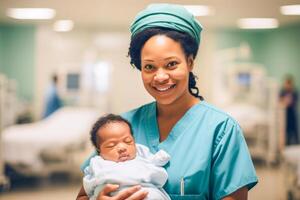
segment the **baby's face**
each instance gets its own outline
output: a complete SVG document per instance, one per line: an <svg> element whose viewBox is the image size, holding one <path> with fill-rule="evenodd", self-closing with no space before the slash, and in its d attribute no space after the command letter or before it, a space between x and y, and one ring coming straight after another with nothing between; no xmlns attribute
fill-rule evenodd
<svg viewBox="0 0 300 200"><path fill-rule="evenodd" d="M98 144L99 144L100 155L103 159L118 162L123 162L125 161L134 159L136 155L136 148L134 140L131 134L129 126L124 122L112 122L107 124L98 130L97 135L100 140Z"/></svg>

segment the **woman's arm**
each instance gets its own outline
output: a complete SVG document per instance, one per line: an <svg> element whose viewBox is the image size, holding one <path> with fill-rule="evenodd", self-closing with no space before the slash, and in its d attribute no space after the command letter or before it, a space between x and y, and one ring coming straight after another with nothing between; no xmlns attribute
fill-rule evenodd
<svg viewBox="0 0 300 200"><path fill-rule="evenodd" d="M234 192L228 196L225 197L221 200L247 200L248 192L248 188L246 187L242 187L244 188L241 188Z"/></svg>

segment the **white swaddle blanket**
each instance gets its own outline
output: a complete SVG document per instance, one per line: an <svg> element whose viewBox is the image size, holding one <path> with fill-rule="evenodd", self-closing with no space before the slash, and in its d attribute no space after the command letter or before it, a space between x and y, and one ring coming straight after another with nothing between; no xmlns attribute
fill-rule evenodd
<svg viewBox="0 0 300 200"><path fill-rule="evenodd" d="M88 167L86 167L84 171L83 186L86 192L91 200L95 200L98 194L107 183L116 184L120 185L118 192L119 191L125 188L135 185L140 185L149 192L148 193L147 200L170 200L170 198L167 194L162 187L166 183L168 176L166 170L162 167L169 161L170 157L165 151L161 150L156 153L157 154L152 154L146 146L138 144L136 144L137 150L137 155L135 159L123 162L117 162L105 160L100 156L96 156L91 159Z"/></svg>

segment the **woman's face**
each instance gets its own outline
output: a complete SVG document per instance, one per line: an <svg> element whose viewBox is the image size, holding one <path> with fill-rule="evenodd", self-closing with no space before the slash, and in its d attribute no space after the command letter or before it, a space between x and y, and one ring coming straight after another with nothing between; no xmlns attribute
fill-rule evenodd
<svg viewBox="0 0 300 200"><path fill-rule="evenodd" d="M129 127L125 122L111 122L102 127L98 130L97 135L99 139L98 144L101 157L106 160L109 160L117 162L123 162L125 161L134 159L136 155L136 146Z"/></svg>
<svg viewBox="0 0 300 200"><path fill-rule="evenodd" d="M141 52L141 72L144 85L149 94L155 98L158 103L166 105L171 104L180 98L187 97L191 96L188 90L189 72L192 70L193 60L191 57L187 60L182 48L180 44L172 39L164 35L157 35L150 38L144 45Z"/></svg>

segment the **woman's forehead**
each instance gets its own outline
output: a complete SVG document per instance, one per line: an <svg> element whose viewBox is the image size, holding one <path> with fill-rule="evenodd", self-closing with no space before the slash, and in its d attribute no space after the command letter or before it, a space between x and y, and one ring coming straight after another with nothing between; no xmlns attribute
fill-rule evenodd
<svg viewBox="0 0 300 200"><path fill-rule="evenodd" d="M180 43L176 41L172 38L166 35L162 34L157 34L159 35L155 35L151 37L146 41L144 45L149 45L149 43L157 45L161 45L161 46L165 45L169 45L170 43L176 45L180 45Z"/></svg>
<svg viewBox="0 0 300 200"><path fill-rule="evenodd" d="M160 57L164 57L164 59L172 57L175 57L182 56L183 52L180 43L175 41L171 38L168 37L164 35L158 35L151 37L144 45L141 52L143 59L147 59L147 57L157 56Z"/></svg>

